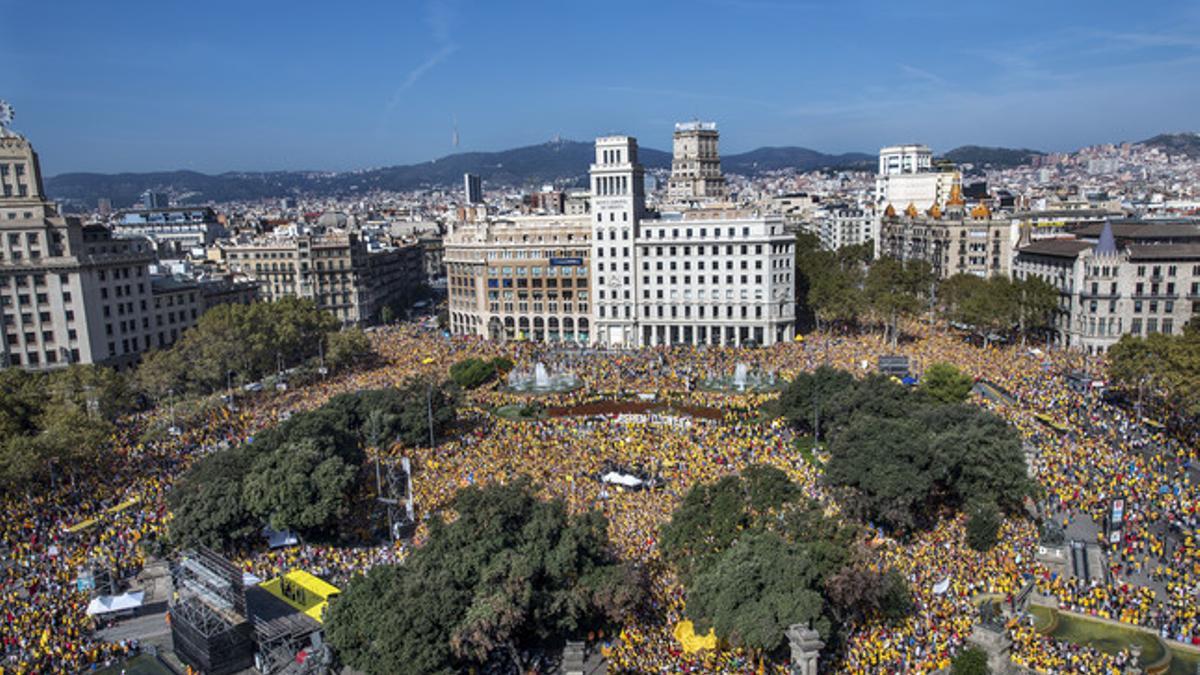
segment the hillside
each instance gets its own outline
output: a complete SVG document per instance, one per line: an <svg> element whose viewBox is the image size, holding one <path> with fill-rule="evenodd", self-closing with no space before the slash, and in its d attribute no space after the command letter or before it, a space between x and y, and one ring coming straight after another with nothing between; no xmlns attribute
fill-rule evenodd
<svg viewBox="0 0 1200 675"><path fill-rule="evenodd" d="M722 157L722 170L726 173L754 175L764 172L793 168L800 171L806 171L830 167L849 167L872 168L876 162L876 157L862 153L847 153L839 155L830 155L802 147L763 147L744 153Z"/></svg>
<svg viewBox="0 0 1200 675"><path fill-rule="evenodd" d="M59 174L44 181L49 196L77 208L92 209L99 198L109 198L117 209L132 206L146 188L168 193L177 203L203 203L276 198L289 195L342 196L378 190L408 190L438 187L458 188L464 173L476 173L490 186L532 186L552 182L585 186L585 177L595 152L592 143L563 140L502 151L461 153L422 163L346 172L290 171L268 172L230 172L214 175L185 171L110 174L84 173ZM722 157L725 172L752 175L767 171L791 168L803 171L828 167L869 166L874 159L859 152L831 156L807 148L775 147ZM649 169L670 169L671 154L650 148L639 148L640 162Z"/></svg>
<svg viewBox="0 0 1200 675"><path fill-rule="evenodd" d="M1008 148L968 145L956 148L945 153L942 158L953 162L957 165L971 164L976 169L988 168L999 169L1010 168L1030 163L1033 157L1044 155L1042 151L1027 149L1012 149Z"/></svg>
<svg viewBox="0 0 1200 675"><path fill-rule="evenodd" d="M1184 155L1193 159L1200 159L1200 134L1193 132L1183 132L1170 134L1160 134L1140 142L1140 144L1159 148L1171 155Z"/></svg>

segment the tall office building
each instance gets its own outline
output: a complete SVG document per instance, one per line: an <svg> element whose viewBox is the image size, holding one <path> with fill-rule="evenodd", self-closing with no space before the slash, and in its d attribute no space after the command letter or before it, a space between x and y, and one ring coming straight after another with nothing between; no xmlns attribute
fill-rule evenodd
<svg viewBox="0 0 1200 675"><path fill-rule="evenodd" d="M932 153L929 147L923 144L907 144L903 145L885 147L880 150L878 176L885 176L922 173L932 170Z"/></svg>
<svg viewBox="0 0 1200 675"><path fill-rule="evenodd" d="M169 207L169 201L168 197L165 193L155 192L148 189L143 192L141 196L141 204L143 209L148 210L165 209Z"/></svg>
<svg viewBox="0 0 1200 675"><path fill-rule="evenodd" d="M482 204L483 200L481 177L473 174L468 173L464 175L464 194L467 205Z"/></svg>
<svg viewBox="0 0 1200 675"><path fill-rule="evenodd" d="M637 286L635 251L638 224L645 211L644 170L638 162L636 138L627 136L599 137L595 143L595 162L591 165L590 176L593 199L592 208L592 266L596 332L601 343L617 345L631 345L636 342L635 321Z"/></svg>
<svg viewBox="0 0 1200 675"><path fill-rule="evenodd" d="M676 123L673 140L672 172L668 185L668 197L671 201L685 203L724 200L726 185L721 171L718 145L719 135L715 122Z"/></svg>
<svg viewBox="0 0 1200 675"><path fill-rule="evenodd" d="M591 203L572 210L573 215L502 219L463 224L445 239L451 332L498 339L526 339L551 342L573 342L619 348L665 345L770 345L794 337L794 239L781 217L728 208L692 208L676 212L653 213L645 210L644 171L638 160L637 140L626 135L597 138L594 163L590 167Z"/></svg>

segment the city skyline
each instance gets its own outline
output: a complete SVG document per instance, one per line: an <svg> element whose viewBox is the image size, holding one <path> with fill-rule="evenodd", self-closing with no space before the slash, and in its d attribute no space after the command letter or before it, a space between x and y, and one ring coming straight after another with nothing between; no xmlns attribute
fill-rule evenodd
<svg viewBox="0 0 1200 675"><path fill-rule="evenodd" d="M609 3L603 7L499 6L432 0L396 8L370 2L351 13L332 7L288 14L282 6L256 5L219 10L127 2L115 10L79 3L46 7L0 1L7 19L0 29L0 58L13 65L0 93L18 109L14 129L36 138L48 174L189 169L205 172L309 169L339 171L422 162L457 152L493 151L543 142L556 135L581 141L615 131L639 137L646 147L664 148L672 122L696 118L718 121L726 153L793 144L831 153L866 152L897 142L924 141L940 152L968 144L1060 151L1193 129L1200 88L1191 75L1200 61L1200 9L1187 3L1009 6L1006 12L923 3L901 9L867 1L828 8L803 3L733 0L643 8Z"/></svg>

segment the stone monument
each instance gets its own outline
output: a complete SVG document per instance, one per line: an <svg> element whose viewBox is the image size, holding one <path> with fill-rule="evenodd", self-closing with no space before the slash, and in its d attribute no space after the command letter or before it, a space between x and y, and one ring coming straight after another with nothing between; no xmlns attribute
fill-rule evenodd
<svg viewBox="0 0 1200 675"><path fill-rule="evenodd" d="M974 625L971 634L967 640L968 644L979 648L986 654L989 668L992 673L999 675L1004 675L1013 671L1010 656L1012 643L998 614L990 603L986 603L978 609L980 622Z"/></svg>
<svg viewBox="0 0 1200 675"><path fill-rule="evenodd" d="M791 675L818 675L818 662L821 649L825 646L817 631L811 628L806 624L793 624L785 632L791 651Z"/></svg>

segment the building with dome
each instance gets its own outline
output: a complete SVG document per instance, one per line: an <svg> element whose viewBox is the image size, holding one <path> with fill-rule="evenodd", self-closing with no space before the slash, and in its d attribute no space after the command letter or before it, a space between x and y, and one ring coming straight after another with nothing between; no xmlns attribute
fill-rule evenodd
<svg viewBox="0 0 1200 675"><path fill-rule="evenodd" d="M963 197L960 184L954 183L943 205L935 201L925 209L910 201L898 210L895 204L886 203L881 220L877 254L904 260L924 260L941 279L960 274L971 274L983 277L1010 276L1012 255L1017 231L1009 219L995 216L986 201L980 201L969 207Z"/></svg>

